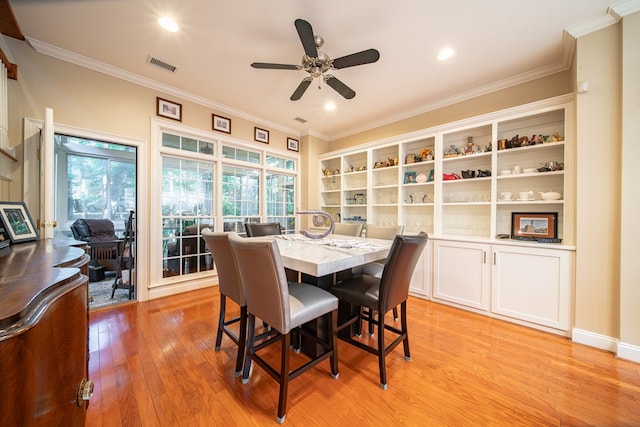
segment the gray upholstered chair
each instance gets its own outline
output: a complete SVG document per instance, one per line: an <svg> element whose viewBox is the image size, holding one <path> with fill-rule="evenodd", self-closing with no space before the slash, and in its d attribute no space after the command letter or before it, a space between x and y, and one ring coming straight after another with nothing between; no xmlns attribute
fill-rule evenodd
<svg viewBox="0 0 640 427"><path fill-rule="evenodd" d="M375 324L378 330L377 343L375 347L367 344L354 338L351 333L341 333L340 338L368 352L377 355L379 362L380 384L383 389L387 389L387 380L385 358L399 343L403 343L405 359L410 360L409 342L407 324L406 308L409 286L415 267L427 242L428 237L424 232L415 236L397 235L390 250L381 278L365 275L355 276L340 283L330 288L331 292L339 298L341 302L349 304L352 309L348 320L340 319L339 331L357 324L363 318ZM401 329L385 324L385 314L399 304L401 308ZM385 330L396 334L395 339L389 344L385 346ZM368 313L362 311L360 307L368 307ZM375 319L371 314L375 312L379 313Z"/></svg>
<svg viewBox="0 0 640 427"><path fill-rule="evenodd" d="M248 223L248 222L244 224L247 237L256 237L272 235L281 235L281 227L280 223L275 222L271 223Z"/></svg>
<svg viewBox="0 0 640 427"><path fill-rule="evenodd" d="M338 377L337 337L336 331L338 300L330 293L317 287L303 283L288 283L276 241L260 239L244 239L231 236L231 241L246 290L248 314L248 331L247 350L243 373L243 384L248 381L252 360L280 383L280 387L277 421L282 424L286 416L288 382L325 359L330 358L331 372L334 378ZM317 345L323 349L303 365L290 372L289 363L290 356L291 332L295 330L300 334L308 335L304 328L298 328L303 324L324 316L328 318L328 331L325 337L311 336L314 346ZM281 367L277 370L257 353L271 344L279 342L281 349ZM278 335L258 343L255 334L255 317L263 318Z"/></svg>
<svg viewBox="0 0 640 427"><path fill-rule="evenodd" d="M360 237L362 232L363 227L363 223L335 223L334 226L333 234L341 235L350 236Z"/></svg>
<svg viewBox="0 0 640 427"><path fill-rule="evenodd" d="M223 332L238 346L235 370L236 377L241 374L244 361L247 331L247 309L245 288L241 278L233 249L229 240L229 232L214 232L204 229L202 235L206 245L211 253L216 267L219 281L219 291L220 295L219 314L215 345L215 350L220 351ZM226 307L227 297L240 306L240 316L226 320ZM239 331L237 336L228 326L239 322Z"/></svg>

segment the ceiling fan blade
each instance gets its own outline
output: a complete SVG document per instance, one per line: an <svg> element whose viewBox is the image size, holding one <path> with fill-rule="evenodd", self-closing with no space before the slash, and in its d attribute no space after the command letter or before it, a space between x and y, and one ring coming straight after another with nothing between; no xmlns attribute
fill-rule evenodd
<svg viewBox="0 0 640 427"><path fill-rule="evenodd" d="M324 79L327 84L335 90L346 99L350 99L354 98L356 94L354 91L332 75L326 75Z"/></svg>
<svg viewBox="0 0 640 427"><path fill-rule="evenodd" d="M375 49L370 49L344 56L333 60L333 68L340 69L360 65L376 62L380 57L380 53Z"/></svg>
<svg viewBox="0 0 640 427"><path fill-rule="evenodd" d="M291 94L290 100L295 101L299 100L305 92L311 83L313 79L310 77L306 77L308 78L303 79L292 95Z"/></svg>
<svg viewBox="0 0 640 427"><path fill-rule="evenodd" d="M251 64L251 67L259 69L271 69L292 70L297 70L301 69L301 67L297 65L281 64L269 63L255 62Z"/></svg>
<svg viewBox="0 0 640 427"><path fill-rule="evenodd" d="M302 19L296 19L295 24L298 34L303 46L306 55L312 58L317 58L318 54L313 31L311 24L306 21Z"/></svg>

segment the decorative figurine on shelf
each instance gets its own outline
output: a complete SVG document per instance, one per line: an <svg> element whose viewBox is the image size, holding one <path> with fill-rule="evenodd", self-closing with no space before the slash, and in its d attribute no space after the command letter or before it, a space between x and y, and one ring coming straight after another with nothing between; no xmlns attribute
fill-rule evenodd
<svg viewBox="0 0 640 427"><path fill-rule="evenodd" d="M457 148L454 144L451 144L449 149L445 152L444 157L447 158L460 156L461 154Z"/></svg>
<svg viewBox="0 0 640 427"><path fill-rule="evenodd" d="M465 148L464 149L464 154L467 155L475 154L477 151L477 146L474 144L473 140L473 136L469 136L467 139L467 144Z"/></svg>
<svg viewBox="0 0 640 427"><path fill-rule="evenodd" d="M557 132L556 132L552 134L551 139L552 142L557 142L564 141L564 137L562 136Z"/></svg>
<svg viewBox="0 0 640 427"><path fill-rule="evenodd" d="M433 160L433 156L432 151L430 148L424 148L420 150L420 157L422 161L428 161Z"/></svg>

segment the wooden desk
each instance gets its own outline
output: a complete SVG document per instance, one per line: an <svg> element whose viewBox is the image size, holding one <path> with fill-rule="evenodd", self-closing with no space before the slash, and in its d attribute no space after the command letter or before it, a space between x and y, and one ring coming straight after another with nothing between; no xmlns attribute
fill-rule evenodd
<svg viewBox="0 0 640 427"><path fill-rule="evenodd" d="M82 248L70 246L70 242L56 242L49 239L12 245L0 251L0 397L0 426L24 425L37 426L63 425L68 426L84 426L87 401L77 402L78 389L88 373L88 278L79 271L90 260Z"/></svg>

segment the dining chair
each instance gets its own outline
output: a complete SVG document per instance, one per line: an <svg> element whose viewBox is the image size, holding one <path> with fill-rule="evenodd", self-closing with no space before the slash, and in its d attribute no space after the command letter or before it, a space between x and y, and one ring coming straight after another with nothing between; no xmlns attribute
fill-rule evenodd
<svg viewBox="0 0 640 427"><path fill-rule="evenodd" d="M334 226L333 234L341 235L350 236L360 237L362 232L363 227L363 223L335 223Z"/></svg>
<svg viewBox="0 0 640 427"><path fill-rule="evenodd" d="M400 225L396 226L386 226L371 224L367 224L365 229L366 237L387 240L393 240L395 236L403 233L404 226ZM382 259L366 264L362 268L362 274L365 274L380 278L383 270L386 259ZM370 336L374 334L374 324L369 323L368 331ZM398 319L398 312L397 307L393 307L393 317L396 322Z"/></svg>
<svg viewBox="0 0 640 427"><path fill-rule="evenodd" d="M288 283L279 250L276 241L244 239L233 236L230 239L246 289L248 314L248 329L247 350L243 373L243 384L248 382L252 361L262 368L280 384L277 423L285 422L286 413L288 382L329 357L332 377L338 378L337 314L338 299L327 291L305 283ZM303 334L321 349L317 354L295 369L290 372L291 333L294 329L299 334ZM315 336L300 325L322 317L327 317L328 330L326 336ZM269 345L281 343L280 369L271 365L259 353ZM254 331L256 316L268 323L276 335L270 338L257 343ZM305 359L308 355L301 354Z"/></svg>
<svg viewBox="0 0 640 427"><path fill-rule="evenodd" d="M235 255L229 239L230 234L237 235L236 233L222 232L212 232L207 229L202 231L202 236L213 257L218 276L220 298L218 322L215 345L215 350L220 351L223 332L238 346L235 370L236 377L241 374L244 361L247 331L247 303L245 287L241 277ZM226 307L227 297L240 306L240 315L226 320ZM228 327L239 322L239 331L237 335Z"/></svg>
<svg viewBox="0 0 640 427"><path fill-rule="evenodd" d="M418 260L427 242L428 237L426 233L422 232L415 236L399 235L395 237L380 278L368 275L359 275L343 281L329 289L342 302L350 304L352 308L350 317L338 325L338 332L355 324L363 318L374 323L378 330L377 346L369 345L354 338L351 333L343 333L339 335L340 339L377 356L379 361L380 384L383 390L387 390L387 379L385 357L402 341L405 359L411 360L409 344L406 307L410 282ZM394 307L400 305L401 329L385 324L385 314ZM393 333L397 336L390 344L385 345L385 331ZM364 312L358 307L367 307L369 312ZM373 311L379 313L375 319L372 315Z"/></svg>
<svg viewBox="0 0 640 427"><path fill-rule="evenodd" d="M282 232L281 228L281 224L277 222L267 223L251 223L247 222L244 224L247 237L254 237L274 235L280 235Z"/></svg>

